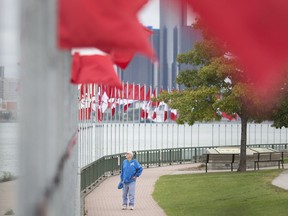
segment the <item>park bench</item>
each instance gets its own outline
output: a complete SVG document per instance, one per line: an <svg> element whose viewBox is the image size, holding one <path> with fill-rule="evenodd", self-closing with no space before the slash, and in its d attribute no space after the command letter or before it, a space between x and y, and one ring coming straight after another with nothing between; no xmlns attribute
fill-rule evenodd
<svg viewBox="0 0 288 216"><path fill-rule="evenodd" d="M249 161L253 160L254 164L254 170L258 169L259 171L259 163L266 162L278 162L278 166L279 170L282 163L282 168L284 168L284 156L288 153L280 152L267 152L263 153L254 153L252 158L247 155L246 160ZM239 163L240 159L240 155L238 154L203 154L202 156L202 160L205 164L205 170L207 174L207 172L209 163L214 163L229 164L232 172L233 170L233 164L235 163Z"/></svg>
<svg viewBox="0 0 288 216"><path fill-rule="evenodd" d="M230 164L231 170L232 172L233 170L233 163L238 162L239 160L239 154L203 154L202 156L202 160L205 164L205 170L207 174L208 167L208 163L217 163L226 164Z"/></svg>
<svg viewBox="0 0 288 216"><path fill-rule="evenodd" d="M280 170L280 164L282 164L282 168L284 168L284 152L268 152L264 153L254 153L254 170L256 170L256 166L259 171L259 163L266 162L278 162L278 167Z"/></svg>

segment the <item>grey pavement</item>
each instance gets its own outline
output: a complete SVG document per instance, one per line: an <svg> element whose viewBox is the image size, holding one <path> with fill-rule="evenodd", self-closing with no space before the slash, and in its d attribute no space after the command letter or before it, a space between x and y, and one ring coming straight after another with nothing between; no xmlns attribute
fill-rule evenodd
<svg viewBox="0 0 288 216"><path fill-rule="evenodd" d="M137 180L136 187L135 209L133 211L129 210L121 210L122 199L121 195L122 191L117 189L117 184L119 183L120 177L118 176L114 176L107 179L86 196L85 203L85 208L88 212L87 216L121 216L125 215L144 216L166 216L165 212L159 207L152 197L154 186L158 178L163 175L191 174L194 173L205 173L205 170L198 170L197 167L201 164L196 163L194 164L186 164L144 169L142 176ZM287 165L285 165L285 169L283 173L273 181L273 184L284 189L288 190L288 174ZM210 170L207 172L222 172L228 170Z"/></svg>
<svg viewBox="0 0 288 216"><path fill-rule="evenodd" d="M288 191L288 172L287 168L288 168L287 164L284 164L284 165L286 169L286 170L277 177L272 181L272 184L276 186L284 189Z"/></svg>
<svg viewBox="0 0 288 216"><path fill-rule="evenodd" d="M10 181L8 182L0 183L0 216L3 216L7 211L11 209L16 213L16 203L17 197L16 199L17 192L16 194L17 186L17 181Z"/></svg>
<svg viewBox="0 0 288 216"><path fill-rule="evenodd" d="M161 209L151 196L153 192L154 185L159 177L163 175L171 174L175 173L179 168L183 169L188 168L192 166L196 167L200 164L185 164L183 165L179 165L167 166L158 168L154 168L144 169L142 174L138 180L137 178L136 189L135 208L133 211L129 210L121 210L122 200L122 190L117 190L117 185L120 180L120 176L114 176L107 179L102 183L88 195L85 200L85 209L88 210L88 216L121 216L125 215L144 216L166 216L165 212Z"/></svg>

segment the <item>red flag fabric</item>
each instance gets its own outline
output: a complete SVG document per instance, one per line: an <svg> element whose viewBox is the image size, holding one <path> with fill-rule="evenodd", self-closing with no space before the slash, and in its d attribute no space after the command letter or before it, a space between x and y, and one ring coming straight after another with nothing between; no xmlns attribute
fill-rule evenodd
<svg viewBox="0 0 288 216"><path fill-rule="evenodd" d="M89 109L83 108L82 108L78 110L79 115L78 116L78 120L82 121L83 120L89 120L90 118L90 109L88 108Z"/></svg>
<svg viewBox="0 0 288 216"><path fill-rule="evenodd" d="M140 85L135 85L134 88L134 98L132 99L136 100L140 100L139 96L140 90Z"/></svg>
<svg viewBox="0 0 288 216"><path fill-rule="evenodd" d="M111 52L111 57L113 61L116 65L122 69L126 69L129 64L132 60L134 55L134 53L130 52L124 52L113 50Z"/></svg>
<svg viewBox="0 0 288 216"><path fill-rule="evenodd" d="M83 116L82 114L83 110L82 112L83 109L79 109L78 112L78 119L79 121L83 120Z"/></svg>
<svg viewBox="0 0 288 216"><path fill-rule="evenodd" d="M154 121L157 117L157 108L154 108L154 112L153 113L152 118Z"/></svg>
<svg viewBox="0 0 288 216"><path fill-rule="evenodd" d="M151 102L144 101L144 103L143 103L141 112L140 117L143 119L147 119L149 115L150 103Z"/></svg>
<svg viewBox="0 0 288 216"><path fill-rule="evenodd" d="M163 121L165 122L168 118L168 105L166 103L162 103L164 104L164 114Z"/></svg>
<svg viewBox="0 0 288 216"><path fill-rule="evenodd" d="M126 112L133 102L132 100L123 99L125 100L122 102L124 102L123 111Z"/></svg>
<svg viewBox="0 0 288 216"><path fill-rule="evenodd" d="M225 0L209 1L211 0L188 0L194 11L200 15L202 21L215 36L228 44L231 50L241 61L247 74L259 89L258 91L266 89L276 85L281 78L281 71L287 66L288 58L288 30L287 26L288 20L288 15L287 11L288 5L288 0L252 0L241 0L237 1Z"/></svg>
<svg viewBox="0 0 288 216"><path fill-rule="evenodd" d="M234 120L233 119L237 120L238 119L238 115L237 114L233 115L229 115L225 112L221 112L222 117L228 119L230 121Z"/></svg>
<svg viewBox="0 0 288 216"><path fill-rule="evenodd" d="M121 52L139 52L147 55L153 57L153 51L141 24L139 22L137 16L138 11L149 1L147 0L84 0L58 0L58 21L57 25L58 31L58 45L60 48L69 49L79 47L95 47L109 54L113 50L118 50Z"/></svg>
<svg viewBox="0 0 288 216"><path fill-rule="evenodd" d="M112 59L114 63L122 69L126 69L129 64L133 58L135 54L135 51L120 51L116 49L112 50L110 54L111 54ZM145 27L143 27L143 31L147 38L148 41L149 39L153 33L153 31ZM153 55L147 57L151 57L154 60L156 60L156 55L154 52Z"/></svg>
<svg viewBox="0 0 288 216"><path fill-rule="evenodd" d="M123 99L127 99L128 97L129 88L129 84L128 83L124 83L123 87L122 88L122 97Z"/></svg>
<svg viewBox="0 0 288 216"><path fill-rule="evenodd" d="M145 100L145 86L142 86L140 89L140 96L139 100L143 100L141 101Z"/></svg>
<svg viewBox="0 0 288 216"><path fill-rule="evenodd" d="M97 55L86 55L80 56L78 52L73 55L72 68L71 79L71 83L77 84L84 83L89 83L106 84L113 87L120 88L122 87L121 83L114 69L113 64L110 57L109 56Z"/></svg>
<svg viewBox="0 0 288 216"><path fill-rule="evenodd" d="M157 90L155 87L154 89L151 97L157 97ZM161 102L156 102L152 101L152 106L158 107L160 103Z"/></svg>
<svg viewBox="0 0 288 216"><path fill-rule="evenodd" d="M85 89L84 84L81 84L80 91L80 100L85 97L85 91L84 93Z"/></svg>
<svg viewBox="0 0 288 216"><path fill-rule="evenodd" d="M129 84L128 86L127 99L134 99L133 96L133 92L134 92L133 88L134 84Z"/></svg>
<svg viewBox="0 0 288 216"><path fill-rule="evenodd" d="M111 112L112 118L115 114L117 103L118 100L116 99L114 99L111 106Z"/></svg>
<svg viewBox="0 0 288 216"><path fill-rule="evenodd" d="M91 116L91 108L89 107L87 108L80 108L78 111L78 119L81 120L90 120Z"/></svg>
<svg viewBox="0 0 288 216"><path fill-rule="evenodd" d="M103 114L101 111L100 105L97 110L98 123L99 122L103 121L102 120Z"/></svg>
<svg viewBox="0 0 288 216"><path fill-rule="evenodd" d="M171 113L170 116L171 120L176 121L177 119L177 114L178 116L177 111L176 109L171 109Z"/></svg>
<svg viewBox="0 0 288 216"><path fill-rule="evenodd" d="M151 88L149 87L146 95L145 100L148 100L146 101L150 100L150 94Z"/></svg>

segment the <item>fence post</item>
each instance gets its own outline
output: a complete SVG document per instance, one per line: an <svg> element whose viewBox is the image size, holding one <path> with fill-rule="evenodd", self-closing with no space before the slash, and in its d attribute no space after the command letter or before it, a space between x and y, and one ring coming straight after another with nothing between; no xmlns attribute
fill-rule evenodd
<svg viewBox="0 0 288 216"><path fill-rule="evenodd" d="M19 167L21 179L19 188L21 188L19 195L19 211L21 215L35 215L35 211L45 199L45 192L53 183L52 179L58 174L55 172L62 156L66 150L68 143L75 131L77 131L77 87L70 84L70 53L57 50L56 46L57 0L20 0L19 2L21 10L20 14L21 34L21 110L20 136L21 144L19 146L20 160L21 162ZM80 215L80 170L78 166L78 146L76 145L72 150L69 159L66 160L64 168L63 176L61 176L61 183L55 191L48 202L46 210L51 214L64 215Z"/></svg>
<svg viewBox="0 0 288 216"><path fill-rule="evenodd" d="M150 165L149 158L149 151L146 151L147 157L147 168L149 168L149 163Z"/></svg>

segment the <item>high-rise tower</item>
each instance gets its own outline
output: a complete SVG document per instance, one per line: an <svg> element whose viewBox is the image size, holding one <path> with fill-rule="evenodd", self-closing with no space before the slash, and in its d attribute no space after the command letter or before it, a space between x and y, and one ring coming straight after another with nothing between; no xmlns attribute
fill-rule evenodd
<svg viewBox="0 0 288 216"><path fill-rule="evenodd" d="M158 64L153 64L149 59L139 56L135 57L126 70L120 72L121 79L125 82L145 84L164 89L170 89L177 88L175 81L177 74L183 69L189 67L186 65L178 64L176 59L179 53L186 52L192 48L195 42L201 38L199 32L192 29L187 8L187 4L178 4L179 0L160 0L160 12L160 29L151 29L155 32L151 37L151 42L158 56L159 62Z"/></svg>
<svg viewBox="0 0 288 216"><path fill-rule="evenodd" d="M191 14L188 10L187 3L179 4L179 0L160 0L160 62L160 67L159 80L162 86L166 89L172 89L177 87L175 81L176 77L181 69L188 66L177 64L177 57L179 53L186 52L192 48L195 41L200 39L200 33L191 28L191 23L189 23L189 19Z"/></svg>

